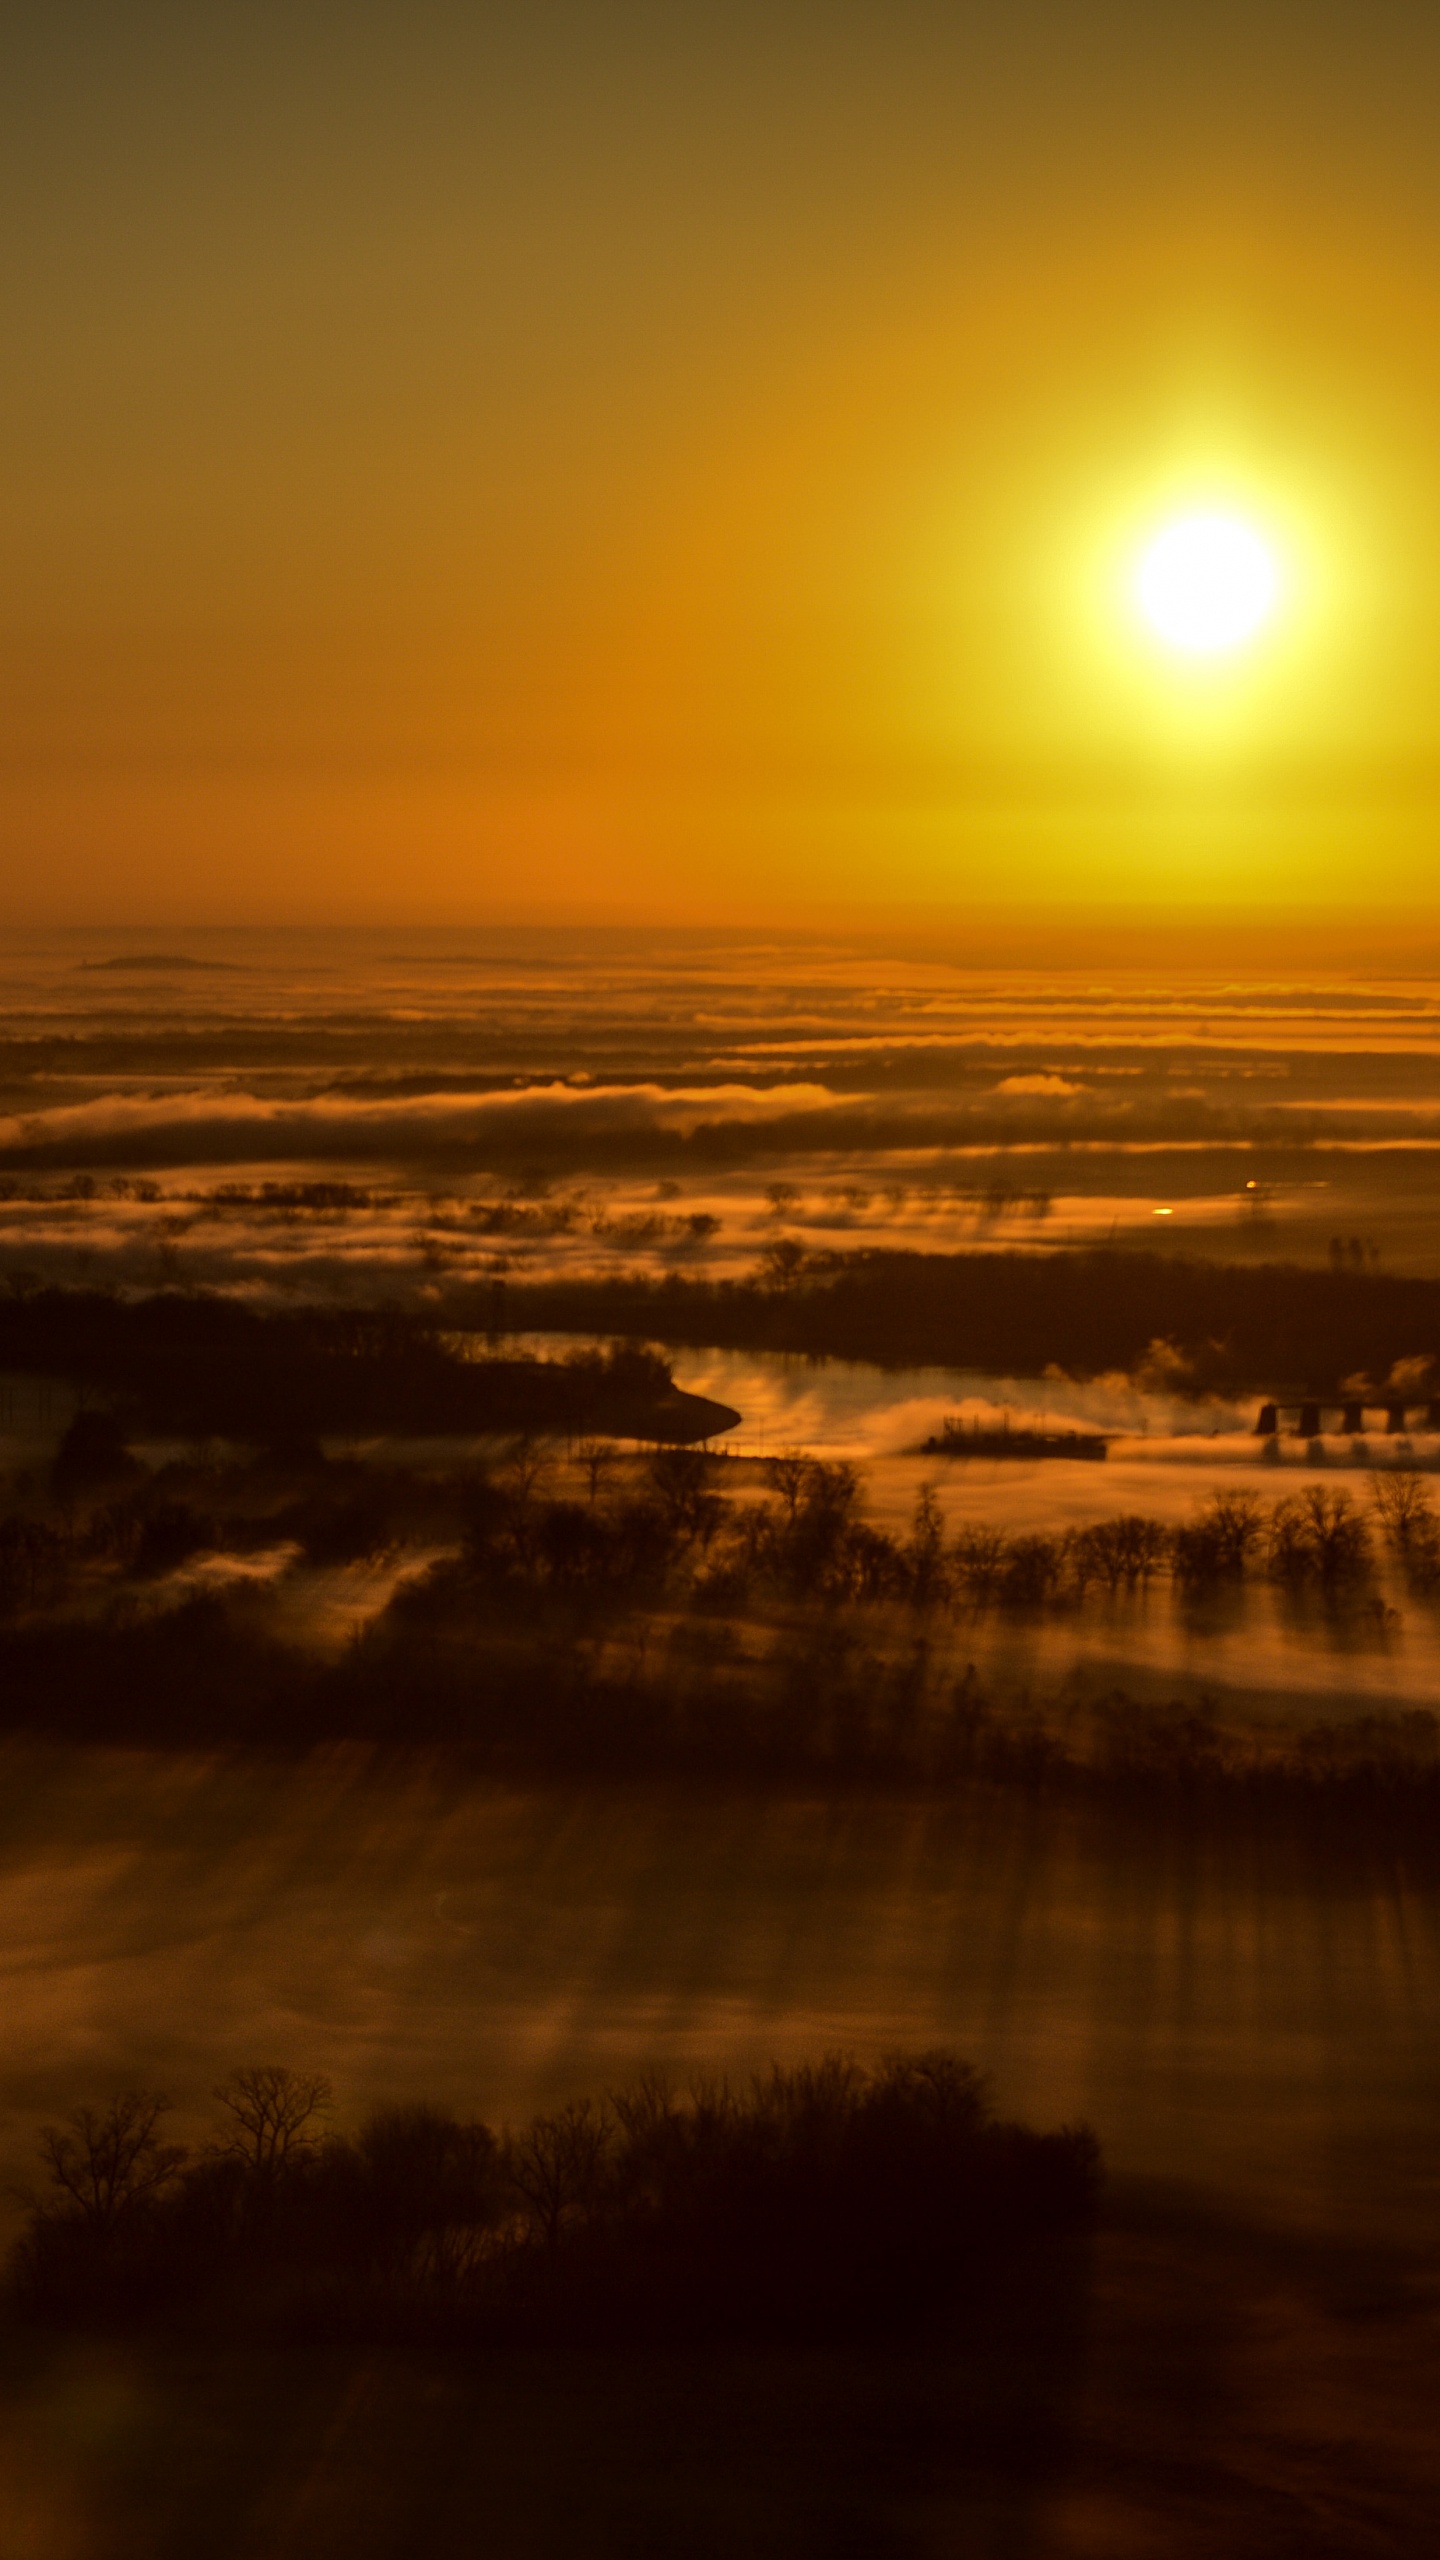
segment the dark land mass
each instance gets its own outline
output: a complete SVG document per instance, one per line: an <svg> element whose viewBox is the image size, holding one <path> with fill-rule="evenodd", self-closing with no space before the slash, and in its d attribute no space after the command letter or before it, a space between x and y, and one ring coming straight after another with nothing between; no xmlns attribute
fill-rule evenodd
<svg viewBox="0 0 1440 2560"><path fill-rule="evenodd" d="M1069 1459L1103 1461L1108 1453L1108 1441L1103 1435L1076 1431L1047 1432L1020 1427L981 1428L947 1416L938 1435L930 1435L922 1445L923 1453L958 1459Z"/></svg>
<svg viewBox="0 0 1440 2560"><path fill-rule="evenodd" d="M1099 2146L1085 2127L1043 2134L997 2119L976 2070L938 2049L865 2070L839 2054L734 2085L709 2076L684 2095L656 2076L503 2133L420 2102L380 2109L351 2140L328 2128L329 2082L277 2066L249 2066L217 2090L217 2139L196 2150L167 2140L167 2101L133 2092L81 2110L40 2138L44 2183L10 2263L17 2301L36 2320L141 2324L173 2320L286 2336L611 2345L622 2340L899 2338L978 2314L997 2291L1032 2281L1035 2314L1043 2325L1062 2243L1093 2225L1100 2187Z"/></svg>
<svg viewBox="0 0 1440 2560"><path fill-rule="evenodd" d="M1241 1266L1134 1251L926 1254L882 1251L819 1255L777 1244L758 1277L715 1282L680 1277L523 1285L501 1282L450 1300L451 1321L493 1329L587 1331L668 1343L777 1351L903 1367L938 1365L1038 1377L1053 1363L1076 1377L1138 1368L1158 1343L1181 1356L1167 1371L1167 1384L1200 1392L1272 1391L1291 1384L1329 1393L1357 1373L1381 1383L1396 1361L1440 1350L1440 1280L1345 1269L1319 1271L1281 1263Z"/></svg>
<svg viewBox="0 0 1440 2560"><path fill-rule="evenodd" d="M276 2066L239 2070L217 2088L214 2137L196 2150L167 2142L164 2102L133 2093L77 2113L42 2136L42 2185L15 2253L0 2346L0 2453L14 2513L70 2528L25 2550L84 2550L91 2560L259 2560L302 2547L317 2560L468 2556L482 2515L485 2548L518 2560L558 2560L582 2545L609 2560L951 2560L1080 2560L1100 2548L1194 2560L1402 2560L1426 2550L1438 2481L1433 2411L1440 2348L1433 2271L1417 2248L1258 2227L1199 2194L1134 2176L1101 2186L1096 2142L1081 2126L1043 2134L995 2118L976 2074L943 2050L860 2069L837 2056L732 2087L703 2075L684 2096L656 2077L501 2132L422 2103L379 2108L350 2136L328 2130L329 2084Z"/></svg>
<svg viewBox="0 0 1440 2560"><path fill-rule="evenodd" d="M1433 2282L1418 2250L1410 2255L1264 2231L1160 2184L1115 2180L1093 2237L1054 2257L1042 2319L1030 2286L993 2292L986 2319L955 2335L868 2343L432 2349L197 2336L0 2332L0 2453L16 2516L35 2528L27 2552L83 2552L86 2560L212 2560L472 2560L478 2546L506 2560L849 2560L1089 2560L1097 2551L1204 2560L1416 2560L1431 2548L1440 2477L1433 2420L1440 2352Z"/></svg>
<svg viewBox="0 0 1440 2560"><path fill-rule="evenodd" d="M441 1435L605 1433L681 1445L733 1428L740 1418L733 1409L679 1390L656 1355L627 1347L552 1363L522 1358L465 1359L428 1326L400 1314L355 1314L310 1310L262 1314L225 1298L165 1293L131 1303L101 1292L45 1291L0 1304L0 1369L60 1378L121 1402L138 1428L262 1441L319 1433Z"/></svg>

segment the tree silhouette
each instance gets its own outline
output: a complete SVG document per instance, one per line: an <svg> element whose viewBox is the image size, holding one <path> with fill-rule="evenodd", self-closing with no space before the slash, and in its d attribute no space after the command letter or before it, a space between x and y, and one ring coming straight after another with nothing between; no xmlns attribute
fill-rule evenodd
<svg viewBox="0 0 1440 2560"><path fill-rule="evenodd" d="M585 1437L577 1444L574 1455L586 1479L588 1500L592 1507L613 1471L619 1454L613 1443L596 1437Z"/></svg>
<svg viewBox="0 0 1440 2560"><path fill-rule="evenodd" d="M157 2195L174 2180L187 2156L184 2147L161 2142L157 2128L170 2103L162 2096L132 2092L115 2097L103 2110L81 2109L69 2119L66 2128L44 2127L39 2139L40 2152L52 2182L97 2237L108 2237L141 2203Z"/></svg>
<svg viewBox="0 0 1440 2560"><path fill-rule="evenodd" d="M778 1453L764 1462L765 1479L784 1504L788 1519L792 1524L814 1462L805 1450L792 1449Z"/></svg>
<svg viewBox="0 0 1440 2560"><path fill-rule="evenodd" d="M1427 1555L1436 1547L1437 1523L1426 1482L1416 1469L1396 1468L1372 1472L1369 1493L1387 1543L1402 1561L1409 1561L1418 1551Z"/></svg>
<svg viewBox="0 0 1440 2560"><path fill-rule="evenodd" d="M212 2092L231 2120L220 2150L245 2162L256 2173L266 2177L316 2150L322 2138L322 2121L332 2106L331 2083L322 2075L299 2075L280 2065L254 2066L236 2072Z"/></svg>
<svg viewBox="0 0 1440 2560"><path fill-rule="evenodd" d="M613 2124L589 2099L570 2102L555 2115L538 2117L511 2146L508 2164L512 2183L528 2207L538 2234L549 2246L555 2244L568 2223L595 2205L613 2139Z"/></svg>

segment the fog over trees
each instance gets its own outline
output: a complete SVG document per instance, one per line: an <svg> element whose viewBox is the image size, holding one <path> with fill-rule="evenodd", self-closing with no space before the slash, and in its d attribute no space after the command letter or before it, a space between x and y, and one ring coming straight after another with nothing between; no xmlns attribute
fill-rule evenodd
<svg viewBox="0 0 1440 2560"><path fill-rule="evenodd" d="M1081 1704L1056 1680L1019 1691L983 1670L986 1632L1120 1626L1163 1601L1179 1618L1239 1610L1267 1591L1294 1621L1383 1638L1395 1594L1423 1613L1440 1591L1440 1520L1425 1475L1399 1467L1290 1494L1219 1490L1175 1523L1134 1511L1047 1528L945 1518L933 1486L921 1486L907 1532L869 1518L861 1469L792 1450L744 1470L698 1447L625 1453L593 1433L564 1445L524 1435L448 1465L329 1459L303 1436L256 1448L202 1446L150 1469L137 1458L113 1409L77 1413L42 1484L0 1520L0 1724L48 1739L255 1744L296 1750L333 1738L456 1749L473 1769L536 1777L683 1775L698 1781L1075 1789L1157 1805L1366 1822L1426 1844L1440 1792L1440 1721L1428 1707L1366 1709L1279 1724L1206 1697L1128 1697L1121 1679ZM313 1645L285 1595L336 1572L377 1599L343 1644Z"/></svg>

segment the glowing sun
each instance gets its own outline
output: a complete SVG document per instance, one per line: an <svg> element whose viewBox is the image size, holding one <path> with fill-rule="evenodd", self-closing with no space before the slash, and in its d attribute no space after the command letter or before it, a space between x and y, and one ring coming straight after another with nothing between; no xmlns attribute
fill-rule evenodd
<svg viewBox="0 0 1440 2560"><path fill-rule="evenodd" d="M1153 632L1170 647L1194 655L1215 655L1237 648L1255 636L1271 616L1279 597L1280 581L1276 560L1261 536L1243 519L1217 511L1202 511L1175 518L1154 535L1141 554L1134 572L1133 591L1140 613Z"/></svg>

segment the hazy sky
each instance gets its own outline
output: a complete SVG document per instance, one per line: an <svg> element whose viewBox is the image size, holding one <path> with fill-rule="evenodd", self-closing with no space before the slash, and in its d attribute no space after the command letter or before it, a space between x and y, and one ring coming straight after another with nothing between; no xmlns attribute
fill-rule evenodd
<svg viewBox="0 0 1440 2560"><path fill-rule="evenodd" d="M3 911L13 918L851 917L871 907L1259 901L1434 907L1440 756L1440 14L1388 0L1362 6L764 5L66 7L5 13L3 196ZM1278 546L1287 599L1271 635L1223 666L1173 663L1143 642L1122 586L1133 548L1168 510L1233 503Z"/></svg>

